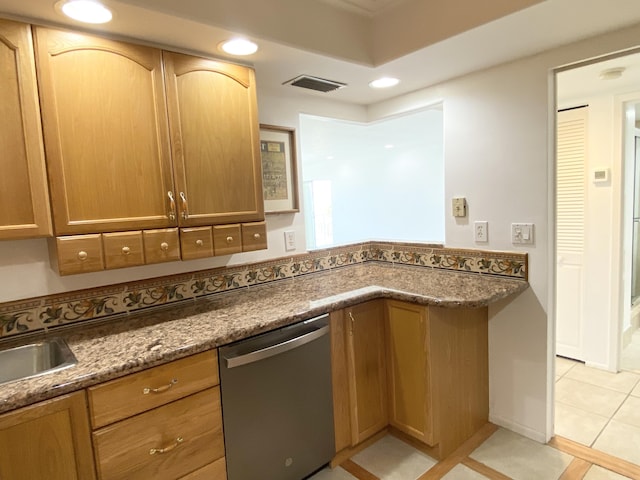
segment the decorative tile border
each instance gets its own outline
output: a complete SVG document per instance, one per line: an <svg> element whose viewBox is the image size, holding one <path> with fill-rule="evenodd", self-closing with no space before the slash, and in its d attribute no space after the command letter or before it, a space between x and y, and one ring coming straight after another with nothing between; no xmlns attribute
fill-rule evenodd
<svg viewBox="0 0 640 480"><path fill-rule="evenodd" d="M366 242L334 248L318 250L303 254L250 264L219 268L66 293L0 304L0 338L72 323L150 308L232 290L329 270L370 262L380 262L514 278L526 280L528 275L527 253L485 251L479 250L446 248L440 245L392 242Z"/></svg>

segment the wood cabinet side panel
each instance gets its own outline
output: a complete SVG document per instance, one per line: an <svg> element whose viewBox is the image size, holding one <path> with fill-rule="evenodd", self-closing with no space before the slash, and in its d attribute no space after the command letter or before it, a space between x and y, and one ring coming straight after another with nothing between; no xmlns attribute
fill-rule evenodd
<svg viewBox="0 0 640 480"><path fill-rule="evenodd" d="M429 307L430 348L432 359L432 379L434 402L440 426L439 435L440 458L444 458L470 437L488 421L489 404L488 359L488 311L487 307L475 309Z"/></svg>

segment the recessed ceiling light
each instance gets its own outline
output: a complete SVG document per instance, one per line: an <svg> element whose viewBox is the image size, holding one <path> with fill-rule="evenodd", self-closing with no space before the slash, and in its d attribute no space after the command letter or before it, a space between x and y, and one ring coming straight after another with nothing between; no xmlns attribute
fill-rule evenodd
<svg viewBox="0 0 640 480"><path fill-rule="evenodd" d="M373 81L369 83L369 86L373 88L387 88L392 87L398 84L399 82L400 81L396 78L390 77L383 77L381 78Z"/></svg>
<svg viewBox="0 0 640 480"><path fill-rule="evenodd" d="M65 15L75 20L85 23L100 24L109 22L113 17L112 12L99 2L91 0L68 0L70 1L58 2L56 5Z"/></svg>
<svg viewBox="0 0 640 480"><path fill-rule="evenodd" d="M386 149L393 149L394 147L394 145L392 144L387 144L383 147Z"/></svg>
<svg viewBox="0 0 640 480"><path fill-rule="evenodd" d="M617 68L612 68L604 70L600 73L600 78L604 80L612 80L620 78L625 70L627 70L623 67L615 67Z"/></svg>
<svg viewBox="0 0 640 480"><path fill-rule="evenodd" d="M250 55L254 53L258 50L257 44L253 42L246 39L238 38L237 39L233 39L223 42L219 46L219 48L228 54L241 56Z"/></svg>

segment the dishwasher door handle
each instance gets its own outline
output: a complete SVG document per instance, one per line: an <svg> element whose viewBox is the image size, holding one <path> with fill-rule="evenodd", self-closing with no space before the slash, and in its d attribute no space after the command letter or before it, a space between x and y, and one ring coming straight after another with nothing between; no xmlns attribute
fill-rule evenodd
<svg viewBox="0 0 640 480"><path fill-rule="evenodd" d="M294 349L311 342L325 335L329 332L329 325L324 326L311 332L284 342L260 349L243 355L228 357L225 356L226 366L228 369L252 363L269 358L274 356Z"/></svg>

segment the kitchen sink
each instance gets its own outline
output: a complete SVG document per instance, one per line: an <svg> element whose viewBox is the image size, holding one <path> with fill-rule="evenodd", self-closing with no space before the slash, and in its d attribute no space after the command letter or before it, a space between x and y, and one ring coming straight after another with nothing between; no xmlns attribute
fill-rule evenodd
<svg viewBox="0 0 640 480"><path fill-rule="evenodd" d="M65 341L60 338L53 338L22 346L0 350L0 384L37 376L62 370L76 364L77 360Z"/></svg>

